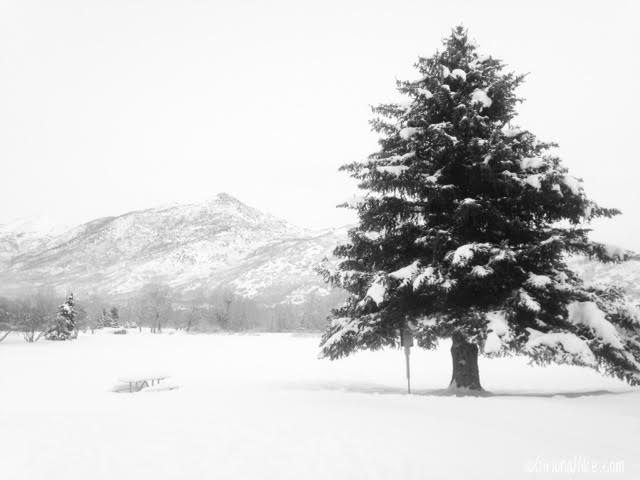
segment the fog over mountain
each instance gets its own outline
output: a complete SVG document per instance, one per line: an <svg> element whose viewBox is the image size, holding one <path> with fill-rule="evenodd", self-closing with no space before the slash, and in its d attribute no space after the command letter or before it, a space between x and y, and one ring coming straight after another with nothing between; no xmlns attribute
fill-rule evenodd
<svg viewBox="0 0 640 480"><path fill-rule="evenodd" d="M300 302L310 293L327 294L327 287L313 270L324 256L329 256L337 243L346 236L346 228L318 231L303 229L246 205L228 194L222 193L204 202L189 204L175 204L131 212L115 217L100 218L71 228L55 228L42 222L22 221L0 226L0 295L14 296L44 285L85 294L125 295L137 292L144 284L151 282L166 282L175 291L186 295L199 289L227 288L244 297Z"/></svg>

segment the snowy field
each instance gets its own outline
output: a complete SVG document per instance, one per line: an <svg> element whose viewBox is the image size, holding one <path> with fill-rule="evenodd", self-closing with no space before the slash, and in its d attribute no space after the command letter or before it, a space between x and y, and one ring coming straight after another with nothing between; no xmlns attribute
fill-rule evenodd
<svg viewBox="0 0 640 480"><path fill-rule="evenodd" d="M532 368L520 359L480 360L483 386L495 395L477 398L446 397L437 390L447 385L451 360L445 344L438 352L413 351L412 362L415 394L407 397L401 351L367 352L336 363L317 359L318 337L283 334L239 335L132 334L123 336L103 334L83 335L75 342L25 344L20 337L8 337L0 346L0 476L3 480L224 479L397 479L640 478L640 391L583 369L568 367ZM160 392L113 393L118 378L143 372L167 372L180 389ZM586 467L615 473L584 471Z"/></svg>

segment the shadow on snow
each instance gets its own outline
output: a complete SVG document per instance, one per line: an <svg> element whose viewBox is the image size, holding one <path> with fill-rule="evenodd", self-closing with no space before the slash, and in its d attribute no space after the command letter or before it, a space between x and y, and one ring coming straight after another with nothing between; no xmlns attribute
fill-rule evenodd
<svg viewBox="0 0 640 480"><path fill-rule="evenodd" d="M411 395L416 396L462 397L498 397L531 398L550 398L557 397L574 398L624 394L638 392L640 389L608 390L603 389L595 390L573 391L509 391L501 390L491 391L485 390L479 391L461 390L445 388L446 389L417 389L412 391ZM365 383L361 384L333 382L328 383L297 383L288 385L291 389L310 390L320 390L337 391L353 393L393 395L407 395L406 387L394 387L382 385Z"/></svg>

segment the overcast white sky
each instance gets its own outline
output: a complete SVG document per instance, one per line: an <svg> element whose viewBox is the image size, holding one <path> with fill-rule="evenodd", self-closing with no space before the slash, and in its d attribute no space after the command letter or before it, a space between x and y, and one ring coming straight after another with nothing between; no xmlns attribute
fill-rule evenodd
<svg viewBox="0 0 640 480"><path fill-rule="evenodd" d="M394 78L408 76L416 56L432 54L453 25L463 22L484 52L503 59L519 72L532 72L520 93L529 100L522 106L520 123L544 139L560 142L562 156L574 175L584 178L587 191L604 205L621 207L625 215L598 227L595 237L640 250L640 228L638 135L640 44L638 1L448 1L366 0L190 1L0 0L0 159L3 184L0 188L0 222L22 216L45 216L54 221L69 223L173 201L199 200L224 190L249 204L304 226L315 227L337 226L354 220L349 213L333 207L354 192L350 179L336 170L341 164L364 157L376 149L375 136L368 130L369 105L393 97Z"/></svg>

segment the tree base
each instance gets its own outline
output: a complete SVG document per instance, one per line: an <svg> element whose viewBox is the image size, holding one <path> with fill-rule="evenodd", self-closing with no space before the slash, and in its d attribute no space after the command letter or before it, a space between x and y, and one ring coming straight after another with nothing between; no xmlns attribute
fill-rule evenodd
<svg viewBox="0 0 640 480"><path fill-rule="evenodd" d="M451 353L453 369L449 389L453 393L460 392L460 394L483 391L479 378L478 359L478 346L474 344L467 342L465 338L457 334L452 337Z"/></svg>

